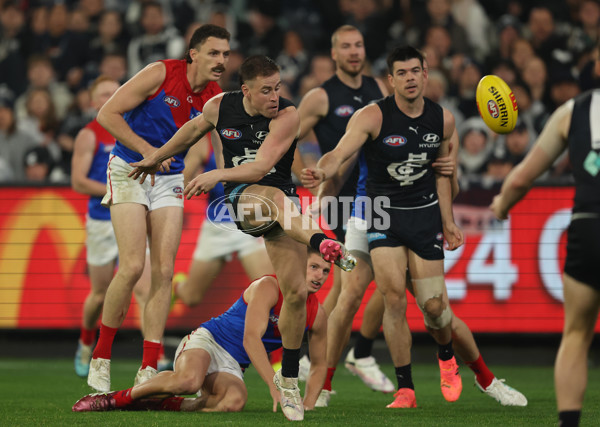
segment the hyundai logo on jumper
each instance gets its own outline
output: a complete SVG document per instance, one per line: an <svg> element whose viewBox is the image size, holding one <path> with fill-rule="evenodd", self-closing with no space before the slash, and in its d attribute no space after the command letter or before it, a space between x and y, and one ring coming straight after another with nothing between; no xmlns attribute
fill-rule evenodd
<svg viewBox="0 0 600 427"><path fill-rule="evenodd" d="M166 95L163 97L163 101L168 105L171 107L175 108L180 106L180 101L175 97L170 95Z"/></svg>
<svg viewBox="0 0 600 427"><path fill-rule="evenodd" d="M227 128L222 130L221 131L221 135L225 138L229 140L235 140L239 139L242 135L241 131L240 131L236 129Z"/></svg>
<svg viewBox="0 0 600 427"><path fill-rule="evenodd" d="M387 145L393 147L398 147L402 146L406 144L407 140L404 136L395 135L391 135L383 139L383 142Z"/></svg>

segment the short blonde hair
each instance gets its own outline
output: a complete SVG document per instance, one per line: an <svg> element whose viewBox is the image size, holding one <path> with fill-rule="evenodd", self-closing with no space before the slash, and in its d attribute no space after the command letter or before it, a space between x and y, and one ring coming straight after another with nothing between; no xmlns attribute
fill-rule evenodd
<svg viewBox="0 0 600 427"><path fill-rule="evenodd" d="M91 84L89 88L90 97L91 95L92 97L94 92L100 84L106 81L115 82L115 83L119 83L118 81L106 75L101 75L95 79Z"/></svg>
<svg viewBox="0 0 600 427"><path fill-rule="evenodd" d="M335 30L331 37L331 45L333 48L337 41L339 34L346 32L348 32L355 31L360 33L360 32L357 27L356 27L352 25L345 24L347 25L343 25Z"/></svg>

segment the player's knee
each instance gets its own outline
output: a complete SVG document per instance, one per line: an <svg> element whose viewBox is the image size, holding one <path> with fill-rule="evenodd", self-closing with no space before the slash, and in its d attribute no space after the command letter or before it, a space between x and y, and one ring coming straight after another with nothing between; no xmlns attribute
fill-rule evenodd
<svg viewBox="0 0 600 427"><path fill-rule="evenodd" d="M246 401L245 397L238 393L237 392L233 393L230 390L227 395L221 404L221 410L224 412L240 412L244 408Z"/></svg>
<svg viewBox="0 0 600 427"><path fill-rule="evenodd" d="M346 289L341 293L336 305L339 306L343 313L347 314L352 317L358 310L360 306L362 299L362 295L350 289Z"/></svg>
<svg viewBox="0 0 600 427"><path fill-rule="evenodd" d="M405 292L388 291L384 295L385 310L392 310L392 312L400 314L404 314L406 310L407 303L406 299Z"/></svg>
<svg viewBox="0 0 600 427"><path fill-rule="evenodd" d="M130 261L121 261L118 269L116 273L125 279L125 281L133 286L141 276L145 265L145 261L128 260Z"/></svg>
<svg viewBox="0 0 600 427"><path fill-rule="evenodd" d="M271 199L273 203L276 207L282 211L283 211L284 205L287 199L284 193L280 190L276 191L275 190L271 197Z"/></svg>
<svg viewBox="0 0 600 427"><path fill-rule="evenodd" d="M297 286L286 290L283 294L284 300L287 305L294 307L298 306L299 307L303 307L306 303L307 298L308 294L305 286L301 286L299 287Z"/></svg>
<svg viewBox="0 0 600 427"><path fill-rule="evenodd" d="M452 320L452 313L450 307L445 304L443 300L444 288L445 285L443 276L436 276L417 280L413 280L413 287L415 291L417 304L423 313L425 324L429 327L435 329L441 329L449 325Z"/></svg>
<svg viewBox="0 0 600 427"><path fill-rule="evenodd" d="M164 262L161 260L156 267L153 264L152 269L153 275L159 275L162 281L170 284L172 280L174 266L172 262Z"/></svg>
<svg viewBox="0 0 600 427"><path fill-rule="evenodd" d="M98 306L102 306L104 302L106 292L104 291L100 292L93 292L91 296L92 301L94 305Z"/></svg>
<svg viewBox="0 0 600 427"><path fill-rule="evenodd" d="M179 395L186 395L195 394L199 391L202 386L202 380L198 376L194 375L179 375L175 374L173 384L173 388L171 391L171 393Z"/></svg>
<svg viewBox="0 0 600 427"><path fill-rule="evenodd" d="M436 318L442 315L443 310L445 309L445 305L442 300L441 296L439 297L433 297L429 299L424 303L422 308L424 313L428 316L432 318Z"/></svg>
<svg viewBox="0 0 600 427"><path fill-rule="evenodd" d="M450 307L446 306L441 312L438 316L433 316L424 311L424 322L426 326L432 329L442 329L451 324L453 315Z"/></svg>

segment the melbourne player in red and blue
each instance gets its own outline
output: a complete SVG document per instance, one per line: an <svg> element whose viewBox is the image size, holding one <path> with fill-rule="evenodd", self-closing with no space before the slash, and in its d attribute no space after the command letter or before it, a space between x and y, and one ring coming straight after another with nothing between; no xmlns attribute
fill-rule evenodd
<svg viewBox="0 0 600 427"><path fill-rule="evenodd" d="M277 404L280 400L279 392L272 380L274 373L267 353L283 346L278 324L283 298L276 276L264 276L250 284L241 297L223 314L204 323L197 329L182 339L176 353L174 373L166 371L142 384L129 389L106 394L88 395L79 400L73 407L75 412L93 411L149 409L183 411L241 411L247 400L247 392L243 379L243 371L251 362L269 388L273 401L273 411L277 411ZM323 259L317 251L310 249L306 274L306 286L309 294L306 304L307 314L305 328L309 334L309 349L312 363L304 399L305 410L319 406L320 392L326 376L326 340L327 318L315 295L326 280L332 265ZM156 396L165 395L194 394L200 390L200 397L195 399L172 397L157 399L147 399Z"/></svg>
<svg viewBox="0 0 600 427"><path fill-rule="evenodd" d="M152 271L152 286L144 313L144 346L143 361L134 382L139 383L155 376L160 345L169 309L174 262L182 229L183 213L183 154L163 162L163 173L157 177L155 185L142 185L129 179L128 175L132 169L129 163L142 159L155 151L171 138L174 133L190 119L201 114L206 101L221 91L216 82L222 75L229 56L229 33L223 28L205 24L193 34L185 60L165 60L150 64L121 87L99 111L98 122L114 136L117 141L108 165L107 193L102 202L110 208L120 256L120 267L110 285L105 298L100 336L91 361L87 382L93 389L105 392L110 390L110 365L112 341L127 312L133 287L142 273L146 252L146 240L150 245L151 265L156 266Z"/></svg>

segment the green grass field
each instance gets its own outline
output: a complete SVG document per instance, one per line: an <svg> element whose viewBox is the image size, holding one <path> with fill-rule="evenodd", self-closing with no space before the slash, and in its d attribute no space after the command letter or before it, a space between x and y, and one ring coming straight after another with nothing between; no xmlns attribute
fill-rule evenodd
<svg viewBox="0 0 600 427"><path fill-rule="evenodd" d="M394 410L384 408L392 400L392 396L370 391L344 368L340 367L333 382L338 395L332 396L329 408L321 408L305 414L305 423L323 425L355 425L368 426L391 425L414 426L525 426L556 425L556 416L551 367L493 366L495 374L528 396L529 406L524 408L511 408L503 407L473 387L473 375L465 366L461 367L464 387L461 398L456 403L446 403L440 393L437 366L433 361L430 365L418 364L413 369L417 395L418 409ZM171 426L188 425L267 426L284 424L286 420L280 410L276 415L270 412L270 395L256 372L251 367L245 376L249 392L249 400L243 412L218 414L145 412L71 413L71 406L82 396L90 392L84 380L75 376L70 359L0 359L0 426L65 426L69 425L104 426ZM587 394L581 425L598 425L600 417L600 389L596 386L600 381L600 368L590 370L590 384ZM130 386L138 366L138 361L118 359L112 363L113 388L118 389ZM390 375L393 371L391 366L383 366L384 371Z"/></svg>

